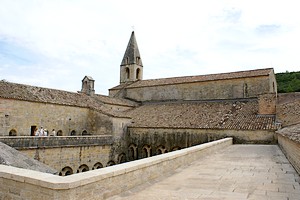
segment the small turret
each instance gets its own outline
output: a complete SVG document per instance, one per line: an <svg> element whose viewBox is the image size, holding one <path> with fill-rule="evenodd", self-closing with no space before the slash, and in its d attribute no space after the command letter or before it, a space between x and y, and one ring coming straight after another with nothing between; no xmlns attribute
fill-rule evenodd
<svg viewBox="0 0 300 200"><path fill-rule="evenodd" d="M95 80L91 77L89 76L85 76L82 81L82 87L81 92L91 96L95 94L94 85Z"/></svg>

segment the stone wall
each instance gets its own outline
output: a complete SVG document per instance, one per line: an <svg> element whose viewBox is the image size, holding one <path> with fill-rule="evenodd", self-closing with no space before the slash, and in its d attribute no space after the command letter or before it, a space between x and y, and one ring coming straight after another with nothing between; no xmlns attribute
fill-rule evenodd
<svg viewBox="0 0 300 200"><path fill-rule="evenodd" d="M70 135L73 130L75 135L81 135L84 131L88 134L92 134L96 135L103 134L111 134L113 125L111 121L111 118L94 110L91 110L87 108L59 105L55 104L41 103L8 99L0 99L0 136L8 136L10 132L15 132L16 135L21 136L28 136L32 134L32 127L36 126L38 129L42 126L50 132L55 128L56 132L61 131L64 136Z"/></svg>
<svg viewBox="0 0 300 200"><path fill-rule="evenodd" d="M298 93L290 93L282 94L278 94L277 103L276 113L277 121L281 123L283 128L284 127L291 125L300 123L300 92L296 92Z"/></svg>
<svg viewBox="0 0 300 200"><path fill-rule="evenodd" d="M290 162L298 173L300 174L300 143L296 141L294 141L284 135L278 134L278 144L285 155Z"/></svg>
<svg viewBox="0 0 300 200"><path fill-rule="evenodd" d="M156 155L163 153L170 152L176 150L185 148L228 137L232 137L235 144L277 144L277 139L274 131L266 130L222 130L200 129L196 129L154 128L137 128L129 127L126 135L124 141L119 142L122 145L114 149L116 155L123 153L125 153L128 161Z"/></svg>
<svg viewBox="0 0 300 200"><path fill-rule="evenodd" d="M108 163L113 164L117 162L111 159L111 147L113 143L113 139L112 136L97 136L75 137L71 136L69 137L1 137L0 141L18 150L24 154L49 166L62 173L63 170L67 168L73 173L81 172L83 169L86 171L102 167L106 167Z"/></svg>
<svg viewBox="0 0 300 200"><path fill-rule="evenodd" d="M268 76L260 76L262 77L241 78L225 80L218 80L199 82L178 84L164 85L158 85L146 87L141 87L131 88L130 86L123 92L119 95L125 95L124 98L132 99L138 101L155 101L178 100L197 100L220 99L232 99L241 98L256 97L261 94L270 93L274 93L273 87L270 87L271 78ZM115 96L119 90L110 90L110 96Z"/></svg>
<svg viewBox="0 0 300 200"><path fill-rule="evenodd" d="M259 105L258 114L263 115L275 115L276 113L276 94L274 93L270 94L264 94L259 96L258 99Z"/></svg>
<svg viewBox="0 0 300 200"><path fill-rule="evenodd" d="M33 200L37 199L62 200L73 200L104 199L128 190L129 189L147 182L166 174L171 173L178 168L187 165L196 160L209 154L223 149L232 144L231 138L221 140L176 151L170 153L149 158L126 163L119 165L78 174L65 177L61 177L49 174L28 170L16 168L8 166L0 165L0 196L4 199L22 199Z"/></svg>

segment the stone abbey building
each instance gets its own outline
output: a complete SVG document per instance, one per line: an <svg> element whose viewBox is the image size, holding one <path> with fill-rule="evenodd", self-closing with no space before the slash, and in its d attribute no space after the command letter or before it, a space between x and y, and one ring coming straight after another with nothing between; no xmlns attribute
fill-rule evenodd
<svg viewBox="0 0 300 200"><path fill-rule="evenodd" d="M281 107L278 103L277 86L273 68L217 74L143 80L143 66L141 57L133 31L120 66L120 84L108 90L109 96L95 94L93 77L87 76L83 78L81 91L76 93L8 82L0 80L0 134L2 142L47 165L61 175L67 175L94 169L164 153L231 136L235 143L254 143L273 144L277 143L275 131L282 126L299 123L298 117L287 118L281 114L286 107ZM34 130L41 127L47 129L50 133L52 129L56 130L57 136L41 137L34 137ZM290 113L297 116L299 112Z"/></svg>

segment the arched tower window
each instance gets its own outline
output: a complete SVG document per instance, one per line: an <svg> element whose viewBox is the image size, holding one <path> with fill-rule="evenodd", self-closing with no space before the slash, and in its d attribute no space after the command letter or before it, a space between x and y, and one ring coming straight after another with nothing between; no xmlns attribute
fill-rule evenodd
<svg viewBox="0 0 300 200"><path fill-rule="evenodd" d="M130 77L130 71L128 67L124 70L126 70L126 76L128 80Z"/></svg>
<svg viewBox="0 0 300 200"><path fill-rule="evenodd" d="M139 67L136 71L136 79L138 79L139 81L140 77L140 70Z"/></svg>

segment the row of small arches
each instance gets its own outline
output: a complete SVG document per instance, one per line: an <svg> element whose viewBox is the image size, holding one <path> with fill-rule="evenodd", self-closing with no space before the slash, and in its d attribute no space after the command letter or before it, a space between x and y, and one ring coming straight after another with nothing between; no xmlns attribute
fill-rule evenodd
<svg viewBox="0 0 300 200"><path fill-rule="evenodd" d="M124 163L130 161L136 160L140 158L145 158L150 157L156 155L162 154L173 151L182 149L178 146L171 147L169 151L165 146L161 145L159 145L156 149L156 151L151 151L153 150L151 146L149 145L144 145L142 148L141 155L142 156L138 157L137 145L135 144L130 144L128 148L128 160L125 153L122 153L118 155L117 160L116 162L112 160L109 161L106 165L106 167L115 165L116 163L119 164ZM70 175L75 173L79 173L89 171L90 169L86 164L81 164L75 172L71 167L67 166L62 169L59 174L61 176L65 176ZM101 162L98 162L93 165L92 170L98 169L104 167Z"/></svg>
<svg viewBox="0 0 300 200"><path fill-rule="evenodd" d="M90 168L85 164L83 164L78 167L78 168L74 173L74 171L71 167L67 166L62 169L59 174L59 176L66 176L76 173L80 173L85 172L90 170ZM98 162L93 165L92 170L103 168L103 166L101 162ZM106 165L106 167L115 165L115 162L113 161L109 161Z"/></svg>
<svg viewBox="0 0 300 200"><path fill-rule="evenodd" d="M9 132L9 136L17 136L18 134L17 130L15 129L11 129ZM63 136L63 131L61 130L59 130L56 132L56 136ZM78 133L74 130L73 129L70 133L71 136L76 136L77 134ZM84 129L81 133L81 135L91 135L85 130ZM51 129L50 131L49 129L50 132L47 134L51 135ZM33 135L35 134L31 133L32 136L35 136Z"/></svg>
<svg viewBox="0 0 300 200"><path fill-rule="evenodd" d="M135 160L139 158L145 158L150 157L156 155L162 154L173 151L182 149L178 146L175 146L169 149L169 150L163 145L161 145L157 146L157 148L153 150L151 146L147 144L142 147L140 152L141 154L139 157L138 152L138 148L136 144L130 144L128 148L128 157L129 161Z"/></svg>

